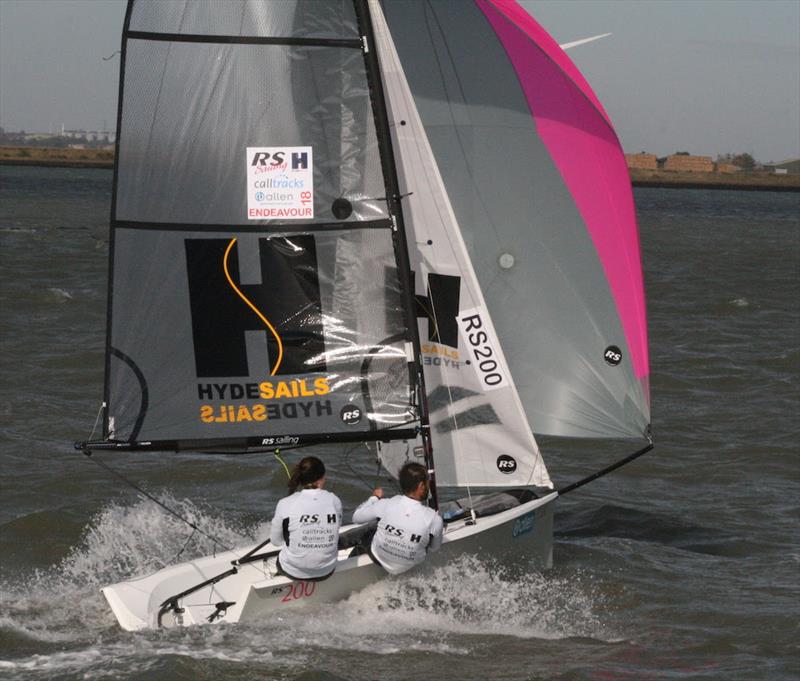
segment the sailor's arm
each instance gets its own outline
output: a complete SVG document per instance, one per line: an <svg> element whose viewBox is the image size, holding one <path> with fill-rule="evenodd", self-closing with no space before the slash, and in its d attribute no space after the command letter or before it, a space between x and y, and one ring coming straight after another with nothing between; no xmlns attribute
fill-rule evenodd
<svg viewBox="0 0 800 681"><path fill-rule="evenodd" d="M343 523L343 509L341 500L336 496L334 496L334 505L338 520L338 525L340 528Z"/></svg>
<svg viewBox="0 0 800 681"><path fill-rule="evenodd" d="M382 496L382 492L381 488L376 488L371 496L356 509L353 514L353 522L359 524L369 522L379 518L378 507Z"/></svg>
<svg viewBox="0 0 800 681"><path fill-rule="evenodd" d="M284 546L283 525L283 514L280 501L276 507L275 514L271 522L270 535L271 543L275 546Z"/></svg>
<svg viewBox="0 0 800 681"><path fill-rule="evenodd" d="M443 534L443 522L441 516L437 513L431 523L431 541L428 547L428 551L433 552L438 550L442 544Z"/></svg>

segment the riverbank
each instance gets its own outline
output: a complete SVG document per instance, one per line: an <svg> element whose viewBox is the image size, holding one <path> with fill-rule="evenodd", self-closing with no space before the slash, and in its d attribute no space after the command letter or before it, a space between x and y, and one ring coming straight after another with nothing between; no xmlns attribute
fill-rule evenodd
<svg viewBox="0 0 800 681"><path fill-rule="evenodd" d="M760 191L785 191L796 192L800 191L800 175L778 175L770 173L708 173L634 169L629 170L633 186L638 187L725 189ZM0 147L0 165L27 165L57 167L74 167L113 168L114 150L89 148L83 149L39 147L17 147Z"/></svg>
<svg viewBox="0 0 800 681"><path fill-rule="evenodd" d="M781 191L796 192L800 191L800 175L779 175L771 173L719 173L683 172L656 170L629 169L632 184L636 187L727 189L751 191Z"/></svg>
<svg viewBox="0 0 800 681"><path fill-rule="evenodd" d="M88 148L82 149L47 147L17 146L15 147L0 147L0 165L28 165L50 167L79 167L102 168L113 168L114 158L114 149L106 149Z"/></svg>

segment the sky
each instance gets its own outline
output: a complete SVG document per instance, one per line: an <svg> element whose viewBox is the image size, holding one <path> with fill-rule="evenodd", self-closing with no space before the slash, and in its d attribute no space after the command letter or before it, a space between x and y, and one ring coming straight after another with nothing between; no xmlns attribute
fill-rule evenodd
<svg viewBox="0 0 800 681"><path fill-rule="evenodd" d="M762 163L800 157L800 0L521 0L524 7L561 43L608 32L613 36L569 50L569 54L589 81L612 119L626 153L645 151L663 156L678 151L714 156L726 153L749 153ZM118 50L126 0L0 0L0 126L10 131L46 132L67 129L113 129L116 118L119 56L103 61Z"/></svg>

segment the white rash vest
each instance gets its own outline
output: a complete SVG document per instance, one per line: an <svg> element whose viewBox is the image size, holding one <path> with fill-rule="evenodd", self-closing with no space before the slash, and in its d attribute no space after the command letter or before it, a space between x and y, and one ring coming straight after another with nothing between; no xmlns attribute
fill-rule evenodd
<svg viewBox="0 0 800 681"><path fill-rule="evenodd" d="M339 529L341 527L343 515L341 502L336 495L321 489L304 489L278 501L272 522L270 537L272 544L276 546L283 546L279 554L280 565L288 575L301 579L312 579L326 576L334 570L337 561Z"/></svg>
<svg viewBox="0 0 800 681"><path fill-rule="evenodd" d="M443 522L437 512L420 502L404 495L397 495L387 500L372 496L355 510L353 517L353 523L364 523L378 518L378 527L371 544L371 550L375 559L391 574L399 574L423 562L428 551L436 551L442 544Z"/></svg>

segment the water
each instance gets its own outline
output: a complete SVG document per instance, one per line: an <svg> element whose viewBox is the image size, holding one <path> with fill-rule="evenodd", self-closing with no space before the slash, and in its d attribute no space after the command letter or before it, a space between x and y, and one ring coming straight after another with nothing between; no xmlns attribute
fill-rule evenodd
<svg viewBox="0 0 800 681"><path fill-rule="evenodd" d="M109 171L0 167L0 457L0 679L276 679L296 681L436 679L594 679L797 679L799 664L800 479L797 447L800 349L800 195L723 191L640 189L636 194L641 227L650 320L655 451L639 461L558 501L554 570L521 578L507 575L485 560L468 557L428 575L381 582L309 617L293 613L266 623L131 634L119 630L97 587L150 571L176 560L210 552L212 545L73 451L70 442L89 436L102 392L108 212L111 176ZM281 466L267 456L224 460L178 455L135 454L104 459L224 542L233 544L265 536L265 522L284 485ZM545 440L541 443L556 484L566 484L630 451L630 445L580 446ZM351 509L362 497L375 472L354 457L331 464L331 485Z"/></svg>

